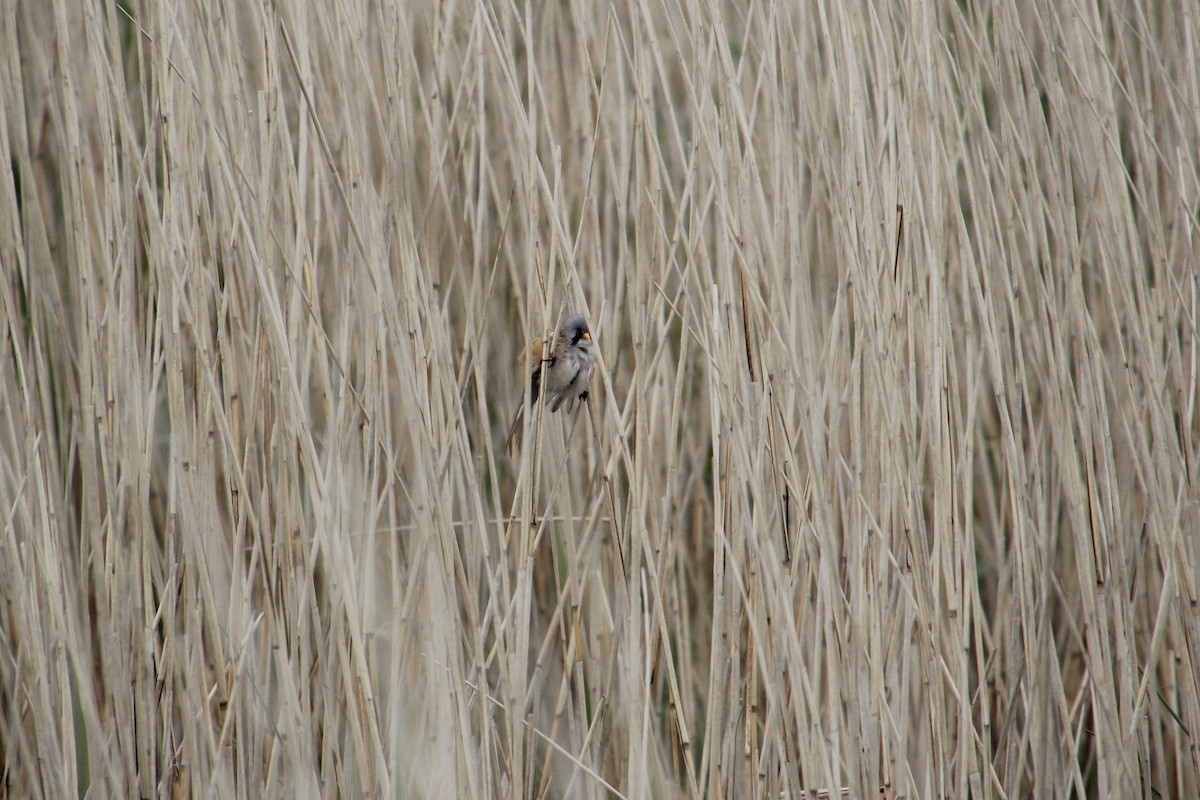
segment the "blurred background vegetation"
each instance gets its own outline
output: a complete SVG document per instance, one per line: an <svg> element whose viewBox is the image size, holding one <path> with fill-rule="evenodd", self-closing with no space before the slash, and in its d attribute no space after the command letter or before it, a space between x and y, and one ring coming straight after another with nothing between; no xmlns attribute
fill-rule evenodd
<svg viewBox="0 0 1200 800"><path fill-rule="evenodd" d="M1196 3L736 2L675 0L598 3L15 0L0 17L0 422L0 795L16 797L1183 797L1200 795L1200 670L1197 312L1200 308L1200 59ZM543 414L512 459L501 444L525 382L515 356L522 345L573 312L587 313L602 356L589 404L574 416Z"/></svg>

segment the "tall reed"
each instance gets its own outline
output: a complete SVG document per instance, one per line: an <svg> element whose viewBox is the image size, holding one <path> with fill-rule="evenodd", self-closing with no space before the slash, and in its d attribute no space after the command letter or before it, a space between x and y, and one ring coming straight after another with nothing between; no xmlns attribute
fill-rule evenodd
<svg viewBox="0 0 1200 800"><path fill-rule="evenodd" d="M1200 12L1193 2L1072 3L860 2L366 3L20 0L0 17L0 305L0 761L0 794L15 797L392 797L415 798L1185 797L1200 795L1200 503L1197 399L1200 297ZM524 343L575 311L588 314L602 357L586 409L543 415L513 459L503 453L504 430L526 383L515 356Z"/></svg>

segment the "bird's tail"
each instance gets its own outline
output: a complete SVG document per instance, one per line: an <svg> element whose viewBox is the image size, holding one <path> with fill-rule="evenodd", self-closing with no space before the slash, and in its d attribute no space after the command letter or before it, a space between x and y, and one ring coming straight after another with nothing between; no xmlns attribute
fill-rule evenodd
<svg viewBox="0 0 1200 800"><path fill-rule="evenodd" d="M521 402L518 406L511 422L505 444L505 453L510 456L513 454L515 445L519 443L523 427L522 423L524 415L525 405L523 397Z"/></svg>

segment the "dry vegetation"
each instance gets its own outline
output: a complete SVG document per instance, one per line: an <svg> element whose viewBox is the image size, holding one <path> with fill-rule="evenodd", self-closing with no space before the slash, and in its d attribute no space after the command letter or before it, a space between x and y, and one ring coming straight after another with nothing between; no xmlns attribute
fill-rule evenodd
<svg viewBox="0 0 1200 800"><path fill-rule="evenodd" d="M775 798L780 797L1194 797L1200 794L1200 416L1197 412L1200 292L1200 8L1191 0L1140 3L542 2L19 0L0 15L0 265L0 680L0 793L15 797ZM603 357L587 409L547 416L513 460L501 448L523 382L512 364L522 342L577 309L589 314Z"/></svg>

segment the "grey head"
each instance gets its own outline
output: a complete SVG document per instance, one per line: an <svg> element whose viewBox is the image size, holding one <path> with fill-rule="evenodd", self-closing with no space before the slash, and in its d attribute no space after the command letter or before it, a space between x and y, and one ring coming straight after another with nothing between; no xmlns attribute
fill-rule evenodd
<svg viewBox="0 0 1200 800"><path fill-rule="evenodd" d="M566 319L560 329L558 335L559 339L571 346L578 346L585 350L591 348L591 336L585 316L577 314Z"/></svg>

